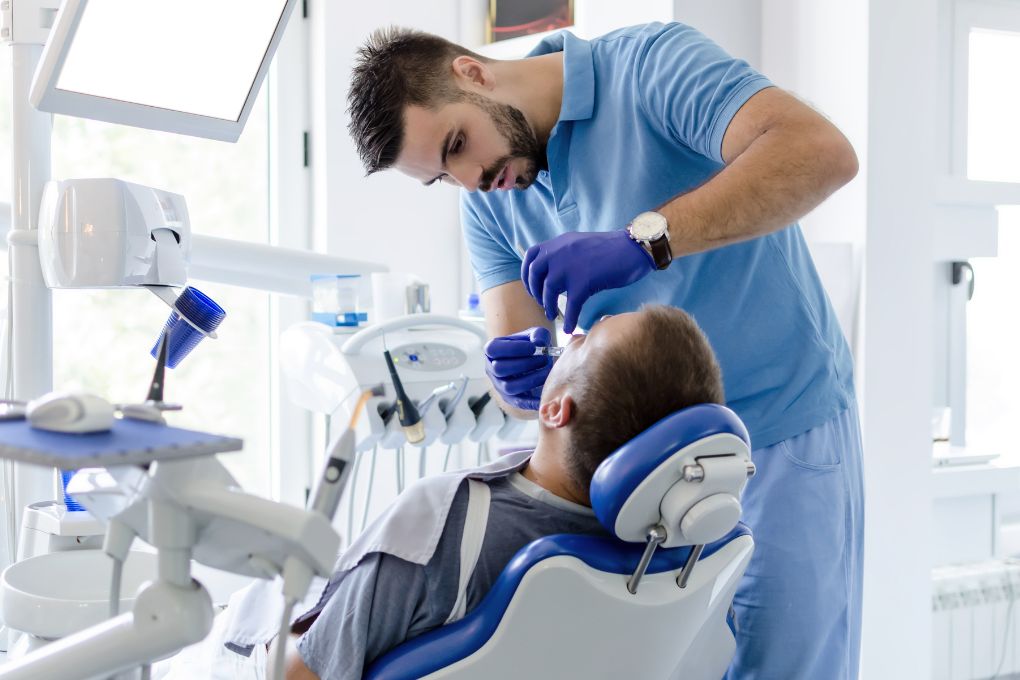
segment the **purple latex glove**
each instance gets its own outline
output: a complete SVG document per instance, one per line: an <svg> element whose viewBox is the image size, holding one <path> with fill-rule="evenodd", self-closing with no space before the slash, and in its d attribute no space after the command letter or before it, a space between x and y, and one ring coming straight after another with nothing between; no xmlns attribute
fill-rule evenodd
<svg viewBox="0 0 1020 680"><path fill-rule="evenodd" d="M551 321L557 315L557 297L564 292L567 296L567 306L564 312L564 333L573 333L583 304L593 295L602 290L621 287L634 283L656 269L651 255L624 230L607 232L587 233L575 232L565 233L529 248L523 261L521 277L527 291L544 307L547 316Z"/></svg>
<svg viewBox="0 0 1020 680"><path fill-rule="evenodd" d="M486 371L496 389L510 406L524 410L538 410L542 388L553 364L553 356L534 356L536 347L551 345L551 333L546 327L534 327L511 335L493 338L485 345L484 352L486 356Z"/></svg>

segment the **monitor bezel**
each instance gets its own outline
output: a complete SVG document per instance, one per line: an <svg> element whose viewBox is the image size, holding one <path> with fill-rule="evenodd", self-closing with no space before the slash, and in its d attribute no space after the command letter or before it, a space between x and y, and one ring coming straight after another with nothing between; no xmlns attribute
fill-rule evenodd
<svg viewBox="0 0 1020 680"><path fill-rule="evenodd" d="M30 91L30 102L37 110L154 130L194 136L235 143L243 130L297 0L287 0L237 120L228 120L59 89L56 86L71 44L89 0L65 0L58 13L43 50Z"/></svg>

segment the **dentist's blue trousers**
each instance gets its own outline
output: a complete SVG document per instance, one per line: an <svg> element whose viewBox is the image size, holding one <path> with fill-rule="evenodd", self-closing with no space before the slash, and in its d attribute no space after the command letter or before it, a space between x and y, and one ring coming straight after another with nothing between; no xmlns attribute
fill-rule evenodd
<svg viewBox="0 0 1020 680"><path fill-rule="evenodd" d="M755 552L734 599L737 652L726 678L730 680L857 680L859 666L863 532L862 450L857 409L855 405L832 420L805 433L751 453L758 472L749 482L743 497L744 521L753 529Z"/></svg>

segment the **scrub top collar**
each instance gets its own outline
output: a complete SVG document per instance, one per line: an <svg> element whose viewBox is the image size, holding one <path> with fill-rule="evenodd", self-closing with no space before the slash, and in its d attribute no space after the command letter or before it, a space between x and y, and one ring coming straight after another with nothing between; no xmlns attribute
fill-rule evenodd
<svg viewBox="0 0 1020 680"><path fill-rule="evenodd" d="M595 86L594 61L590 42L579 38L567 31L561 31L543 39L527 56L535 56L562 51L564 73L563 90L560 115L550 134L546 147L548 170L541 170L539 177L549 177L557 212L562 215L570 212L575 206L569 183L569 160L570 128L576 122L592 119L594 111Z"/></svg>
<svg viewBox="0 0 1020 680"><path fill-rule="evenodd" d="M529 57L552 53L559 51L563 51L564 85L560 114L557 122L585 120L591 118L594 110L595 82L591 43L579 38L568 31L561 31L543 39L528 55Z"/></svg>

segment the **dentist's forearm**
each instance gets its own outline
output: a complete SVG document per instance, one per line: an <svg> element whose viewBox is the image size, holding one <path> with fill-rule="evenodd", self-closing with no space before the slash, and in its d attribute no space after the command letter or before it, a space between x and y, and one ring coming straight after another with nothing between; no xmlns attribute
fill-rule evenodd
<svg viewBox="0 0 1020 680"><path fill-rule="evenodd" d="M732 154L732 159L722 171L699 188L677 197L658 209L668 220L673 257L678 257L761 236L783 228L804 216L856 175L858 167L857 157L847 139L827 120L789 95L764 91L755 97L769 93L773 111L765 112L732 133L738 136L737 144L723 150ZM730 125L738 124L742 110ZM747 141L744 145L738 137L742 134Z"/></svg>

